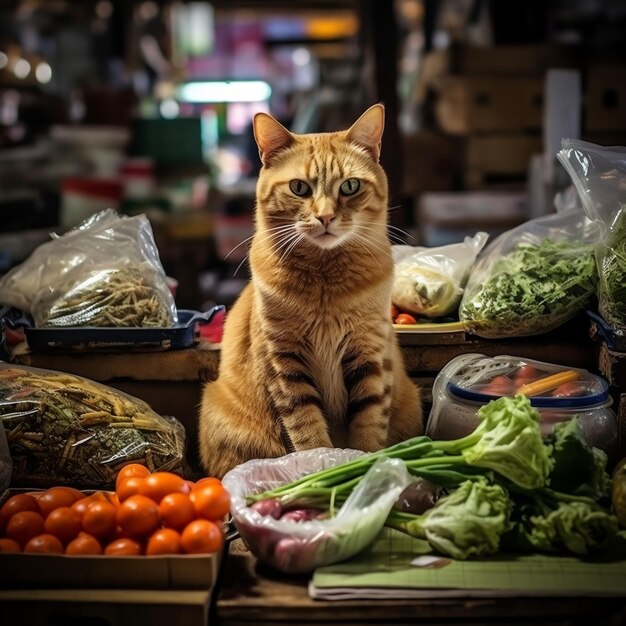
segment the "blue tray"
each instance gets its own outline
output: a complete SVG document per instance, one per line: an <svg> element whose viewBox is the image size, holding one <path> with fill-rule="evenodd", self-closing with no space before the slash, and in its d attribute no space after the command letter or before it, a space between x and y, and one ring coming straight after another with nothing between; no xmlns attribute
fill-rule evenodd
<svg viewBox="0 0 626 626"><path fill-rule="evenodd" d="M159 328L131 327L35 327L30 316L23 314L17 318L13 315L4 317L3 322L12 329L23 328L29 346L32 351L66 350L109 351L122 349L127 350L175 350L187 348L193 345L196 335L196 324L208 324L216 314L226 308L222 305L218 305L206 312L201 312L181 309L177 311L178 321L173 327Z"/></svg>
<svg viewBox="0 0 626 626"><path fill-rule="evenodd" d="M595 331L604 341L609 349L621 352L626 351L626 336L623 332L612 327L598 314L591 311L585 311L591 320Z"/></svg>

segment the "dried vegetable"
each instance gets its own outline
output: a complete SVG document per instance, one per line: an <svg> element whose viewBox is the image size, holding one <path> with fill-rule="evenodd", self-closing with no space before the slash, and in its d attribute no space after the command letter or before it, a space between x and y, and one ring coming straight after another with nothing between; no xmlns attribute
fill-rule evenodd
<svg viewBox="0 0 626 626"><path fill-rule="evenodd" d="M0 367L0 418L4 427L13 461L13 484L34 486L54 484L70 484L75 486L103 488L113 486L118 469L131 461L145 465L151 471L180 471L184 453L184 431L182 425L172 418L167 419L158 415L144 402L118 391L77 376L32 368Z"/></svg>

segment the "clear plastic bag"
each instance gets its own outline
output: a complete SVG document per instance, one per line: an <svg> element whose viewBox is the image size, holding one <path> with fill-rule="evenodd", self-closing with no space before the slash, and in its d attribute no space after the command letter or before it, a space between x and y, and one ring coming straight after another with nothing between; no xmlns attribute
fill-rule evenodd
<svg viewBox="0 0 626 626"><path fill-rule="evenodd" d="M126 327L171 327L177 320L174 299L168 287L148 219L143 214L132 217L121 216L110 209L94 215L76 228L38 247L27 260L12 270L0 280L0 302L31 313L37 327L52 326L66 327L83 326Z"/></svg>
<svg viewBox="0 0 626 626"><path fill-rule="evenodd" d="M331 564L352 557L370 544L382 529L389 513L400 494L412 480L403 462L396 459L381 459L374 464L360 482L335 516L328 519L299 522L285 521L262 515L247 505L245 498L293 481L307 474L347 462L364 454L356 450L320 448L288 454L278 459L250 460L227 473L222 482L230 494L232 519L244 542L257 557L275 568L288 573L310 572L319 566Z"/></svg>
<svg viewBox="0 0 626 626"><path fill-rule="evenodd" d="M459 318L473 334L488 338L501 338L542 334L558 327L586 308L595 296L597 277L594 256L594 245L599 235L599 228L580 210L572 209L531 220L502 234L487 247L471 271L459 309Z"/></svg>
<svg viewBox="0 0 626 626"><path fill-rule="evenodd" d="M444 316L455 312L463 294L463 290L470 270L476 258L484 246L488 237L487 233L480 232L471 237L466 237L463 242L432 248L428 248L399 245L393 246L394 266L394 282L392 292L392 302L401 310L432 318Z"/></svg>
<svg viewBox="0 0 626 626"><path fill-rule="evenodd" d="M621 336L626 335L626 147L605 147L577 140L563 139L561 150L557 156L571 177L577 190L587 217L599 225L601 232L600 242L596 249L596 258L599 278L598 289L598 309L605 321Z"/></svg>
<svg viewBox="0 0 626 626"><path fill-rule="evenodd" d="M0 419L5 431L13 464L12 485L17 486L46 486L67 484L78 487L103 489L113 487L117 470L131 462L144 464L152 471L183 471L185 440L184 428L176 419L159 416L143 401L111 388L81 377L49 370L0 363Z"/></svg>

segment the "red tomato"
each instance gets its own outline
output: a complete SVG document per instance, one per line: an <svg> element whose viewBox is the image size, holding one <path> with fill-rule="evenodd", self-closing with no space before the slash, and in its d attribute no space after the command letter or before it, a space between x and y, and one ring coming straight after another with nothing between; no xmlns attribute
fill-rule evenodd
<svg viewBox="0 0 626 626"><path fill-rule="evenodd" d="M46 517L53 510L60 507L71 507L77 500L75 493L76 490L64 487L53 487L43 492L37 499L42 514Z"/></svg>
<svg viewBox="0 0 626 626"><path fill-rule="evenodd" d="M200 517L211 520L218 520L227 515L230 509L230 497L228 493L219 481L215 482L207 482L203 484L198 484L194 489L190 497L197 515Z"/></svg>
<svg viewBox="0 0 626 626"><path fill-rule="evenodd" d="M484 394L501 397L510 395L513 391L512 383L510 379L505 376L500 375L493 378L481 391Z"/></svg>
<svg viewBox="0 0 626 626"><path fill-rule="evenodd" d="M132 537L138 538L148 536L159 526L160 520L159 509L156 503L152 500L142 495L135 495L122 502L117 511L117 524L121 527L122 531Z"/></svg>
<svg viewBox="0 0 626 626"><path fill-rule="evenodd" d="M122 502L131 496L139 494L142 486L145 479L143 477L135 476L130 476L117 482L116 491L117 489L117 496L120 502Z"/></svg>
<svg viewBox="0 0 626 626"><path fill-rule="evenodd" d="M404 325L412 325L417 323L416 319L411 315L404 313L400 313L402 314L397 315L395 319L395 324Z"/></svg>
<svg viewBox="0 0 626 626"><path fill-rule="evenodd" d="M143 465L136 463L131 463L121 468L118 473L116 479L116 491L118 486L121 481L131 477L144 478L150 475L150 470Z"/></svg>
<svg viewBox="0 0 626 626"><path fill-rule="evenodd" d="M104 550L104 555L134 556L140 555L142 551L141 545L137 541L127 538L121 538L113 541L106 546Z"/></svg>
<svg viewBox="0 0 626 626"><path fill-rule="evenodd" d="M516 390L523 385L530 383L538 379L542 374L533 366L529 364L523 364L516 372L514 378L514 386Z"/></svg>
<svg viewBox="0 0 626 626"><path fill-rule="evenodd" d="M6 531L6 537L14 540L23 547L31 538L44 533L44 520L41 514L30 511L21 511L13 515L7 524Z"/></svg>
<svg viewBox="0 0 626 626"><path fill-rule="evenodd" d="M222 485L221 481L217 478L213 477L204 477L195 482L194 488L201 485L208 484L208 483Z"/></svg>
<svg viewBox="0 0 626 626"><path fill-rule="evenodd" d="M63 546L60 540L52 534L40 534L30 539L26 544L24 548L24 553L36 553L59 554L63 554Z"/></svg>
<svg viewBox="0 0 626 626"><path fill-rule="evenodd" d="M195 510L189 496L181 493L173 493L165 496L161 501L159 505L159 511L164 526L180 530L196 518Z"/></svg>
<svg viewBox="0 0 626 626"><path fill-rule="evenodd" d="M0 514L7 520L15 513L22 511L30 511L39 513L40 511L37 501L32 495L26 494L17 494L10 497L4 504L0 510Z"/></svg>
<svg viewBox="0 0 626 626"><path fill-rule="evenodd" d="M190 554L201 554L217 552L222 548L224 538L221 527L217 524L209 520L201 519L192 522L185 527L181 536L181 545L184 552Z"/></svg>
<svg viewBox="0 0 626 626"><path fill-rule="evenodd" d="M16 553L21 552L21 548L19 544L15 540L7 538L0 538L0 553Z"/></svg>
<svg viewBox="0 0 626 626"><path fill-rule="evenodd" d="M70 555L98 555L103 553L103 549L99 541L93 536L83 532L82 532L68 544L65 550L65 554Z"/></svg>
<svg viewBox="0 0 626 626"><path fill-rule="evenodd" d="M181 537L179 533L170 528L163 528L154 532L149 539L146 548L146 555L152 555L177 554L181 552Z"/></svg>
<svg viewBox="0 0 626 626"><path fill-rule="evenodd" d="M44 528L46 533L54 535L64 544L66 544L77 536L81 530L81 516L74 510L69 507L60 507L50 512L44 523Z"/></svg>
<svg viewBox="0 0 626 626"><path fill-rule="evenodd" d="M586 384L583 382L577 381L579 382L570 382L564 383L557 387L552 394L552 397L558 398L562 398L579 397L585 395L587 392Z"/></svg>
<svg viewBox="0 0 626 626"><path fill-rule="evenodd" d="M82 527L86 533L101 538L112 536L115 532L117 524L117 510L115 506L109 502L103 501L94 501L89 503L84 513L82 520Z"/></svg>
<svg viewBox="0 0 626 626"><path fill-rule="evenodd" d="M156 472L145 478L140 488L140 494L150 498L158 504L165 496L171 493L178 493L189 494L189 487L184 479L177 475L169 472Z"/></svg>

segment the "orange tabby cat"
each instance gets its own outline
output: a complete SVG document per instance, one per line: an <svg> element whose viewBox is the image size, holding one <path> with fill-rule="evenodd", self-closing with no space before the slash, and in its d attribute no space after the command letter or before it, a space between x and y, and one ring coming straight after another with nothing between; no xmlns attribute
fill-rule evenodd
<svg viewBox="0 0 626 626"><path fill-rule="evenodd" d="M260 112L254 119L254 132L263 165L257 185L256 230L250 251L251 279L226 319L218 379L204 388L199 421L201 459L205 470L216 477L248 459L282 456L289 451L331 446L373 451L423 432L419 389L408 379L390 320L393 262L387 232L387 179L378 161L384 124L384 107L374 104L348 131L305 135L292 134L269 115Z"/></svg>

